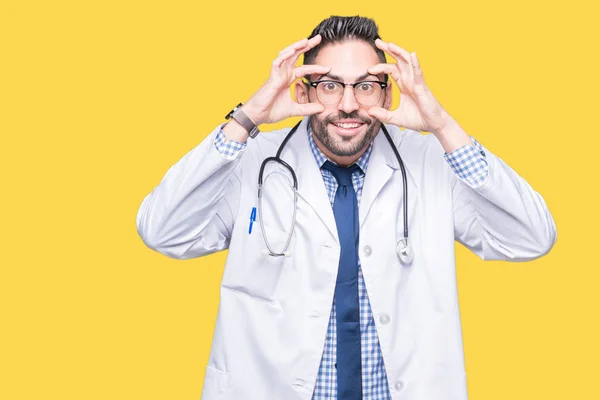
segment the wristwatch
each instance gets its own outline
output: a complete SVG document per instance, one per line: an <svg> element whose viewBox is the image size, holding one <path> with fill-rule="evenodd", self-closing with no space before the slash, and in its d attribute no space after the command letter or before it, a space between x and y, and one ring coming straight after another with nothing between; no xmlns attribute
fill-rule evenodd
<svg viewBox="0 0 600 400"><path fill-rule="evenodd" d="M236 120L248 133L250 138L255 138L259 134L259 130L255 124L241 109L243 103L239 103L235 108L228 113L224 118L228 120L232 118Z"/></svg>

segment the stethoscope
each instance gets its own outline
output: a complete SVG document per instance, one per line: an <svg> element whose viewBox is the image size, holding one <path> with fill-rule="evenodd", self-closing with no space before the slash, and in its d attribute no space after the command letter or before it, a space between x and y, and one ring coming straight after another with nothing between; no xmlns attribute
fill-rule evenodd
<svg viewBox="0 0 600 400"><path fill-rule="evenodd" d="M275 156L264 159L261 165L258 178L258 212L263 238L267 247L268 251L263 251L263 254L271 256L291 256L291 252L288 249L293 233L295 226L298 195L298 183L296 175L293 169L290 165L280 158L282 152L285 146L300 125L302 120L293 127L284 139ZM293 179L294 201L293 216L291 226L287 240L282 252L277 252L273 250L267 238L265 231L262 213L262 187L270 175L263 181L263 173L266 166L269 162L275 162L285 167L290 173ZM407 182L405 167L398 151L385 126L382 123L381 127L399 163L402 175L403 185L404 237L398 241L396 249L399 258L402 264L406 265L411 264L414 258L414 252L408 240L408 205Z"/></svg>

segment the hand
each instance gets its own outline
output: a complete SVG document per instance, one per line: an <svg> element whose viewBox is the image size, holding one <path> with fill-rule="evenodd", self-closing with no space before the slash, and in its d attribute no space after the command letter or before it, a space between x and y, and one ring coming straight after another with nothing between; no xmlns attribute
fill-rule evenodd
<svg viewBox="0 0 600 400"><path fill-rule="evenodd" d="M274 123L293 116L305 116L323 112L325 107L318 103L312 103L300 104L292 100L289 90L293 82L297 79L310 74L325 74L330 71L330 67L315 65L306 65L294 67L300 55L318 45L322 36L318 35L309 40L305 38L289 46L280 52L278 57L273 61L269 78L257 92L241 107L251 120L257 125L265 123Z"/></svg>
<svg viewBox="0 0 600 400"><path fill-rule="evenodd" d="M395 110L389 111L380 107L373 107L368 110L368 114L383 122L418 131L437 133L441 131L451 117L435 98L425 83L422 71L415 53L409 53L402 48L392 43L387 43L377 38L375 43L377 47L393 57L398 62L394 64L378 64L368 69L369 73L374 75L383 73L390 74L399 87L401 95L399 107Z"/></svg>

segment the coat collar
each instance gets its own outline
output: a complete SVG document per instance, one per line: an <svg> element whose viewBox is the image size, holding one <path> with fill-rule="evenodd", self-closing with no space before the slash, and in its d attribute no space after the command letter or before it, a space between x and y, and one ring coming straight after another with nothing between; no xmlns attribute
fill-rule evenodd
<svg viewBox="0 0 600 400"><path fill-rule="evenodd" d="M298 194L316 213L333 237L337 238L337 231L334 214L329 200L320 170L310 148L307 129L310 117L304 117L297 130L292 136L282 153L281 158L289 164L295 171L298 181ZM399 163L389 143L382 130L380 130L374 140L372 153L367 168L359 210L359 217L360 225L363 225L378 195L395 173L401 174ZM416 202L417 189L414 178L410 172L412 167L410 164L407 149L401 145L405 136L404 130L399 134L392 132L398 130L398 128L386 125L397 148L398 148L407 173L409 200L409 212L415 208L410 206ZM398 179L399 183L402 186L402 180ZM402 201L401 197L398 201Z"/></svg>

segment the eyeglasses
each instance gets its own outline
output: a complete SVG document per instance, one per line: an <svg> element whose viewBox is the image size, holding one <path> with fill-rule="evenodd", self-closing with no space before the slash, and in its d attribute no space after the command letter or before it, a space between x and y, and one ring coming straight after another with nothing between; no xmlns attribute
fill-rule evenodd
<svg viewBox="0 0 600 400"><path fill-rule="evenodd" d="M351 86L353 90L357 102L365 106L372 106L377 104L380 100L384 89L389 85L385 82L377 81L362 81L354 83L345 83L333 80L321 80L313 82L305 79L305 82L316 89L317 98L319 102L325 105L331 105L339 103L343 97L344 91L346 86Z"/></svg>

